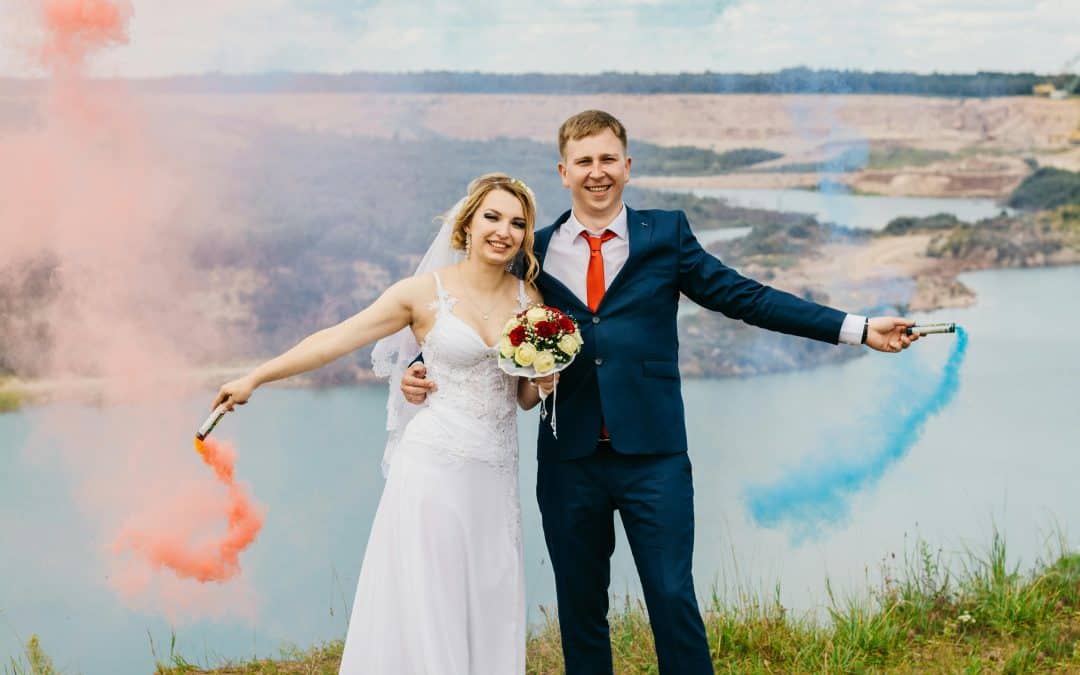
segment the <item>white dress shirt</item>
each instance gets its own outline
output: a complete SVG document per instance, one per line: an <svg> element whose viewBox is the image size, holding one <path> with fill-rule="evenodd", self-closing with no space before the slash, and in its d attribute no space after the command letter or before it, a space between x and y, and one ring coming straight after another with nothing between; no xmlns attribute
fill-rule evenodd
<svg viewBox="0 0 1080 675"><path fill-rule="evenodd" d="M590 246L580 234L588 231L571 211L570 218L552 235L544 260L543 270L564 284L587 306L587 273L590 256ZM617 235L603 244L602 251L604 267L605 289L610 285L625 263L629 255L627 213L625 204L606 229ZM865 317L848 313L843 321L838 342L857 345L861 342ZM600 237L589 232L589 236Z"/></svg>
<svg viewBox="0 0 1080 675"><path fill-rule="evenodd" d="M544 271L559 280L587 306L587 273L590 256L590 245L580 234L588 231L572 212L570 218L552 235L544 261ZM605 289L609 287L629 256L629 245L626 207L624 206L606 229L617 235L603 244L601 248L604 266ZM589 236L594 236L590 231Z"/></svg>

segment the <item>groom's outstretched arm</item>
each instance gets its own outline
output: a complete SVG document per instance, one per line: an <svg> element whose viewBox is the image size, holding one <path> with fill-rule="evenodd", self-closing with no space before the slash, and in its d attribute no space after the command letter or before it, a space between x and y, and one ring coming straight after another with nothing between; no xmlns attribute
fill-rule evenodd
<svg viewBox="0 0 1080 675"><path fill-rule="evenodd" d="M883 317L867 318L808 301L741 275L704 250L693 234L685 215L679 211L680 260L679 264L680 290L693 301L706 308L763 328L831 343L865 344L878 351L897 352L908 347L918 336L908 336L905 330L915 322L899 317Z"/></svg>
<svg viewBox="0 0 1080 675"><path fill-rule="evenodd" d="M836 309L801 299L789 293L778 290L741 275L704 250L693 234L685 215L679 212L680 259L679 264L680 289L686 296L703 307L766 329L797 335L835 344L839 341L846 314ZM858 328L861 337L861 317Z"/></svg>

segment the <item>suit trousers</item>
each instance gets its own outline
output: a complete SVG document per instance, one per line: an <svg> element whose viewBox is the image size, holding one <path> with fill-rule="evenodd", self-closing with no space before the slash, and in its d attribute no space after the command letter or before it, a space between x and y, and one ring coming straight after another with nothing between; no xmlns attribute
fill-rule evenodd
<svg viewBox="0 0 1080 675"><path fill-rule="evenodd" d="M620 514L642 586L662 675L697 675L714 673L705 631L696 598L691 571L694 533L693 492L690 460L687 454L621 455L606 441L599 443L595 453L580 459L562 461L541 458L538 469L537 493L546 541L555 576L560 628L567 675L605 675L613 672L608 620L610 572L610 558L615 547L614 511Z"/></svg>

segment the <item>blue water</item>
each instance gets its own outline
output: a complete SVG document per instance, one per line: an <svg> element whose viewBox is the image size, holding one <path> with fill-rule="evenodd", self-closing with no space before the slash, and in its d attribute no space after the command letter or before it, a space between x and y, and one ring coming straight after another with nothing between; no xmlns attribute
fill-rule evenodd
<svg viewBox="0 0 1080 675"><path fill-rule="evenodd" d="M882 560L902 553L917 535L948 553L989 545L992 527L1003 529L1015 560L1025 570L1044 552L1056 526L1077 544L1080 501L1075 496L1075 478L1080 472L1075 387L1080 378L1075 336L1080 334L1080 312L1073 311L1080 288L1080 267L997 271L962 276L980 297L975 307L916 316L919 320L959 322L971 337L950 399L937 411L929 404L955 359L956 335L927 336L901 355L878 354L811 371L738 379L686 381L683 386L695 483L696 582L702 596L715 584L721 597L744 588L770 594L779 581L782 602L801 611L823 606L827 578L838 593L868 588ZM319 391L269 388L214 432L239 446L238 474L267 509L266 527L242 560L242 582L252 589L251 620L232 616L170 621L158 609L125 607L107 583L111 535L83 497L85 472L58 459L51 447L50 407L0 417L0 664L16 654L31 633L37 633L58 667L70 673L146 673L152 669L150 638L165 657L173 630L181 653L199 662L275 653L285 643L304 645L343 636L369 528L380 493L384 388L368 386ZM835 513L802 532L789 516L767 526L757 522L745 499L751 487L795 485L789 478L801 470L809 486L828 477L831 465L854 467L873 479L848 482ZM521 415L521 478L528 603L535 619L538 604L553 605L554 592L534 496L536 411ZM68 413L90 451L139 411L79 407ZM631 556L620 533L613 561L613 593L639 592ZM888 446L885 430L918 418L920 432L906 446ZM201 398L184 403L191 420L201 421L207 402ZM204 588L213 597L226 597L234 586ZM190 438L177 440L177 453L191 454Z"/></svg>

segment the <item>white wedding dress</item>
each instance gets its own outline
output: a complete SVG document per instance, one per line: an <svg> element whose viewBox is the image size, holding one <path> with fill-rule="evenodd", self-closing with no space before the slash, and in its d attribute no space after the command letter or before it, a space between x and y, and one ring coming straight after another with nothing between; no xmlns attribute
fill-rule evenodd
<svg viewBox="0 0 1080 675"><path fill-rule="evenodd" d="M507 675L525 673L525 602L518 473L518 451L516 417L516 380L497 367L494 348L487 346L476 331L452 312L456 299L446 293L436 272L435 321L422 346L428 375L439 386L407 426L392 459L362 564L340 672L351 675ZM528 302L521 285L518 302L523 310Z"/></svg>

